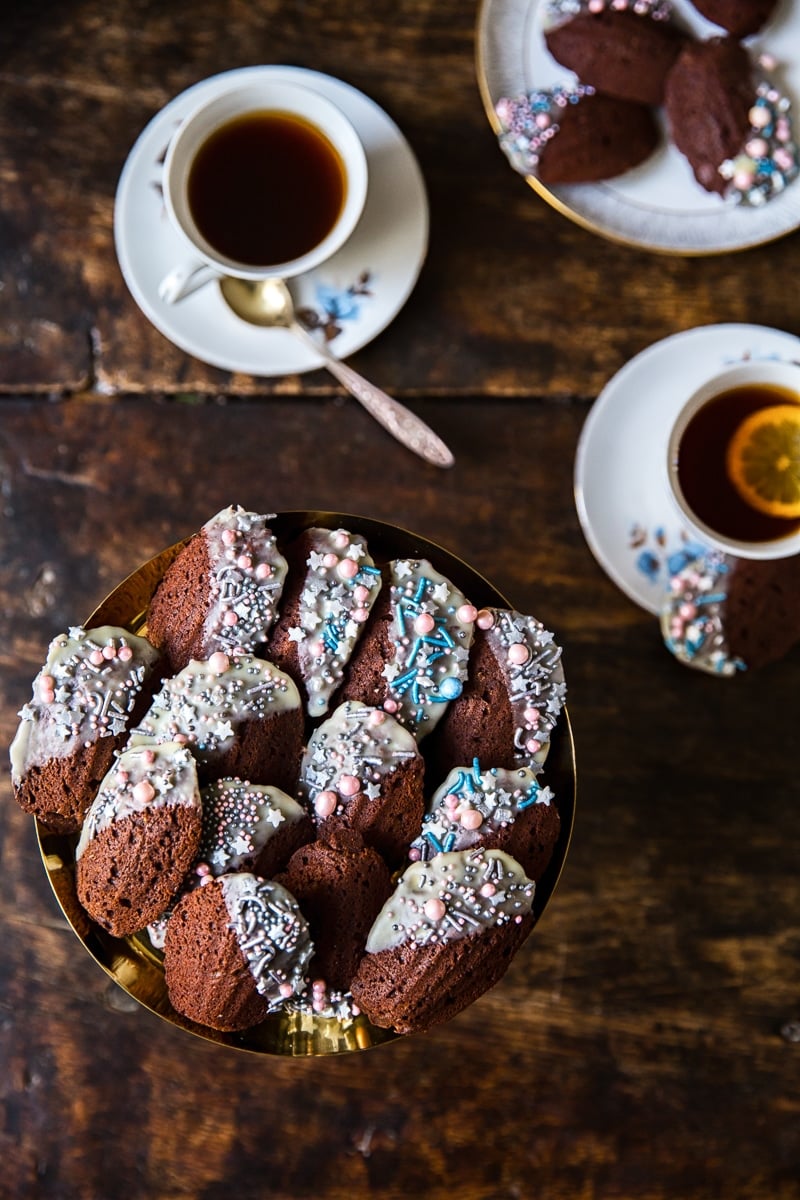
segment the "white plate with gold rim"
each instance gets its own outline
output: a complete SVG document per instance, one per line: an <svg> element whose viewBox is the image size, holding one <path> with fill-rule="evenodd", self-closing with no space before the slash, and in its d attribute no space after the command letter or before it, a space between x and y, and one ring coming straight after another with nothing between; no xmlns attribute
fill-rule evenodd
<svg viewBox="0 0 800 1200"><path fill-rule="evenodd" d="M800 178L796 178L784 192L759 208L729 203L699 187L684 156L663 137L659 148L643 165L603 183L547 187L532 176L525 176L527 183L552 206L584 227L609 238L644 249L688 255L717 254L751 247L784 236L800 226ZM501 130L495 107L500 99L575 81L575 76L551 58L544 42L542 20L546 0L482 0L477 26L477 67L479 86L489 122L497 135ZM771 78L791 100L796 141L800 119L800 7L791 0L781 0L773 16L758 36L746 41L754 56L767 51L777 62ZM675 17L699 38L719 36L724 32L704 19L687 0L674 0Z"/></svg>
<svg viewBox="0 0 800 1200"><path fill-rule="evenodd" d="M167 304L158 294L159 283L168 270L185 257L185 248L168 220L162 199L161 180L165 151L182 118L200 101L247 79L266 77L285 82L300 82L337 104L358 131L367 155L369 178L365 209L352 237L327 263L290 283L297 308L308 310L314 324L324 326L337 357L344 358L366 345L388 326L409 298L427 254L429 217L425 186L416 158L399 128L375 102L346 82L305 68L266 65L236 69L205 79L178 95L156 114L138 137L122 170L116 194L114 221L115 243L122 274L136 303L156 328L176 346L204 362L226 370L265 377L304 372L324 366L324 361L286 329L266 329L243 322L226 304L215 281L175 304Z"/></svg>

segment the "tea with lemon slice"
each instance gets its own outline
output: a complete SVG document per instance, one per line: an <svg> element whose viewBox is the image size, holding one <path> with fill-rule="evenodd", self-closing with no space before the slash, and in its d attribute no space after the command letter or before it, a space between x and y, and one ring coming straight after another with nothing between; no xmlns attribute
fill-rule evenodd
<svg viewBox="0 0 800 1200"><path fill-rule="evenodd" d="M680 441L677 458L677 478L687 505L704 525L728 539L753 543L773 541L800 531L800 396L791 390L771 384L751 383L725 390L708 400L690 419Z"/></svg>

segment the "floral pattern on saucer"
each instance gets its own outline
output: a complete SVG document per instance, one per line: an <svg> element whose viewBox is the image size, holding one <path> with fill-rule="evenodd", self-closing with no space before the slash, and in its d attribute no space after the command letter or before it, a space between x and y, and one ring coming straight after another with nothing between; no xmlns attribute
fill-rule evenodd
<svg viewBox="0 0 800 1200"><path fill-rule="evenodd" d="M326 342L333 341L343 330L343 322L357 320L361 314L361 305L358 298L373 296L371 271L363 270L354 283L344 289L338 288L321 282L316 285L317 307L305 306L298 309L298 317L308 330L318 329L323 330Z"/></svg>
<svg viewBox="0 0 800 1200"><path fill-rule="evenodd" d="M696 327L655 342L628 361L606 384L587 416L577 447L574 481L576 509L586 541L599 564L613 582L646 612L659 614L669 580L706 549L686 529L681 515L668 496L665 461L670 428L687 397L721 370L749 361L800 361L800 339L791 334L764 326L731 323Z"/></svg>
<svg viewBox="0 0 800 1200"><path fill-rule="evenodd" d="M312 329L320 329L342 359L351 356L385 330L409 298L427 252L429 220L425 182L409 142L388 114L367 96L341 80L304 68L267 65L237 68L198 82L174 98L143 128L124 165L117 188L114 215L115 246L122 274L135 302L157 330L181 350L221 370L267 378L301 373L321 368L323 359L286 329L265 330L240 319L226 305L217 286L203 287L172 306L162 299L158 289L166 271L187 256L187 248L165 214L161 184L165 147L188 112L200 101L244 81L266 78L301 83L333 101L352 122L362 141L370 168L370 186L362 218L349 241L319 270L296 277L291 285L295 303Z"/></svg>
<svg viewBox="0 0 800 1200"><path fill-rule="evenodd" d="M671 577L683 569L688 563L704 554L707 548L701 543L691 540L686 533L681 533L677 544L664 527L659 524L650 532L638 523L634 523L630 529L629 548L634 554L635 567L649 583L666 585Z"/></svg>

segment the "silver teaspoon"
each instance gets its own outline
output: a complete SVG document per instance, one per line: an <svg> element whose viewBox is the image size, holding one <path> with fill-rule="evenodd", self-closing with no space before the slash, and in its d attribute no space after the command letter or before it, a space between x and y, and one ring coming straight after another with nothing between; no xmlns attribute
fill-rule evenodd
<svg viewBox="0 0 800 1200"><path fill-rule="evenodd" d="M284 280L273 278L255 282L224 275L220 280L220 289L227 304L242 319L258 326L286 328L303 341L319 356L324 359L326 367L378 422L400 442L428 462L441 467L451 467L455 461L452 453L443 441L419 418L404 406L338 359L324 343L319 342L306 330L297 317L291 294Z"/></svg>

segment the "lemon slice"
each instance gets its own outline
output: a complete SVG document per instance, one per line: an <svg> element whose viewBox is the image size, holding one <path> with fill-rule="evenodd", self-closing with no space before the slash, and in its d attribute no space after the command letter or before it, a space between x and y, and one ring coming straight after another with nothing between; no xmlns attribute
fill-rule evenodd
<svg viewBox="0 0 800 1200"><path fill-rule="evenodd" d="M726 465L728 475L737 492L748 505L761 513L780 518L800 518L800 404L787 403L766 407L755 412L745 419L735 432L727 448Z"/></svg>

